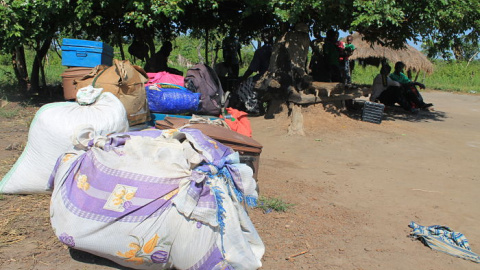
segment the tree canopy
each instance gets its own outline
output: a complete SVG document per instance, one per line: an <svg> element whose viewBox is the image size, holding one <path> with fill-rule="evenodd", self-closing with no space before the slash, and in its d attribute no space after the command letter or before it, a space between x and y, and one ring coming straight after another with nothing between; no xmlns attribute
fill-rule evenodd
<svg viewBox="0 0 480 270"><path fill-rule="evenodd" d="M2 0L0 4L0 15L2 19L2 27L0 31L0 47L3 53L13 54L21 46L29 46L37 50L38 58L42 57L42 45L49 42L56 37L67 37L93 39L100 39L111 44L118 44L128 39L136 38L145 39L150 46L150 52L154 51L152 39L157 38L162 40L171 39L183 33L198 33L206 38L212 30L223 35L233 31L244 42L254 39L267 32L277 36L284 32L297 22L305 22L317 31L325 31L331 28L349 32L358 31L370 42L377 42L394 47L402 47L408 39L416 41L429 41L429 47L437 53L446 52L460 47L467 42L478 47L480 23L480 0L433 0L425 1L367 0L185 0L37 0Z"/></svg>

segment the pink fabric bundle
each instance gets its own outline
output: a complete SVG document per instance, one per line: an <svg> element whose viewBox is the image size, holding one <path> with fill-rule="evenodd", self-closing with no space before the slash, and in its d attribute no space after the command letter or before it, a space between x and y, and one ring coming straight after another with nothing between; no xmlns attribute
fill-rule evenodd
<svg viewBox="0 0 480 270"><path fill-rule="evenodd" d="M163 71L164 72L152 73L147 73L149 79L145 86L152 85L156 83L168 83L177 85L184 86L184 77L179 75L173 74Z"/></svg>

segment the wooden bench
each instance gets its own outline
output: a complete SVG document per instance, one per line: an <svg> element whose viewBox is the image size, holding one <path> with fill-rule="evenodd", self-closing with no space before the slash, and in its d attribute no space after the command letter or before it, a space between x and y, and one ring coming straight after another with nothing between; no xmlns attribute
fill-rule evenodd
<svg viewBox="0 0 480 270"><path fill-rule="evenodd" d="M337 102L339 101L352 100L356 98L363 97L367 97L371 93L371 89L369 86L361 85L352 85L348 86L341 83L319 82L313 82L312 84L315 94L309 94L299 93L295 91L289 96L289 101L298 104L303 105L319 103Z"/></svg>

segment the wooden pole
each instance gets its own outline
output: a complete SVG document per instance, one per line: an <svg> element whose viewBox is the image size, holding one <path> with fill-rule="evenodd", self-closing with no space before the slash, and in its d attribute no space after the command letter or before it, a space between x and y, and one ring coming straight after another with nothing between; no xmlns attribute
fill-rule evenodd
<svg viewBox="0 0 480 270"><path fill-rule="evenodd" d="M417 82L418 77L420 70L418 70L416 74L415 79L414 81Z"/></svg>

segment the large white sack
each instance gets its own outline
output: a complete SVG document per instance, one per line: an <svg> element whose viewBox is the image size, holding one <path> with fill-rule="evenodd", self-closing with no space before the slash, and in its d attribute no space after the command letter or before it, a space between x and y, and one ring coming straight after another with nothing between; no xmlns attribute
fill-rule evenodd
<svg viewBox="0 0 480 270"><path fill-rule="evenodd" d="M102 93L95 103L84 106L80 105L76 102L57 102L44 105L37 112L30 126L27 144L22 154L10 170L4 177L0 183L0 193L22 194L39 193L49 193L46 189L47 183L54 167L58 157L72 147L72 137L76 129L87 125L91 125L97 135L107 135L113 133L128 131L128 122L125 109L123 105L116 96L110 93Z"/></svg>

